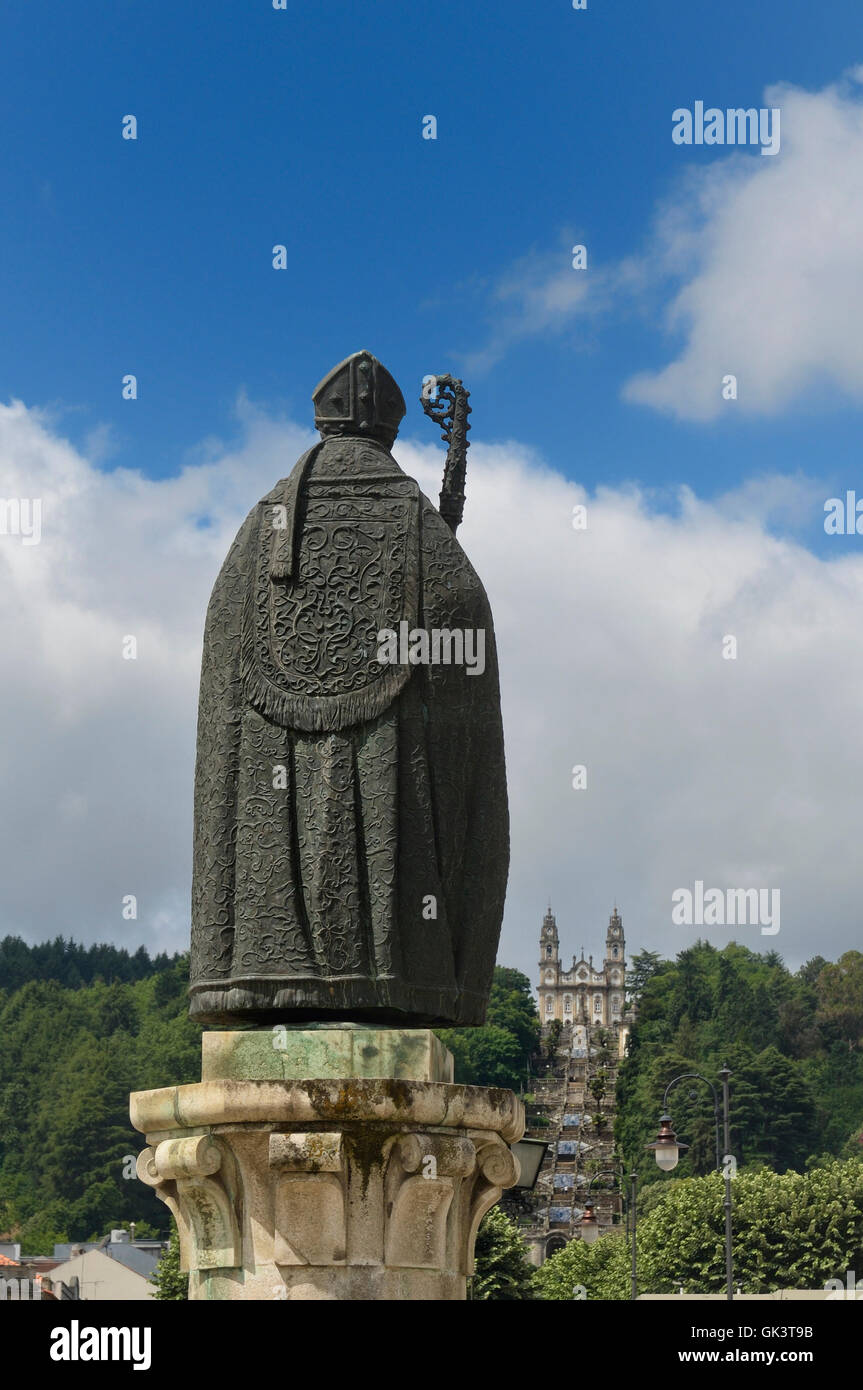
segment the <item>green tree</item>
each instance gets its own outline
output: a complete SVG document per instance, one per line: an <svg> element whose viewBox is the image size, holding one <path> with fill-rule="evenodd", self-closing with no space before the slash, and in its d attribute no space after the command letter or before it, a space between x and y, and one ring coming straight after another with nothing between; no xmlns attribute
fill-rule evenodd
<svg viewBox="0 0 863 1390"><path fill-rule="evenodd" d="M832 1160L804 1174L790 1171L780 1175L767 1168L739 1170L732 1184L734 1282L747 1293L764 1293L782 1289L823 1289L829 1279L845 1280L848 1271L863 1268L863 1161L856 1157L844 1162ZM674 1293L679 1286L692 1293L721 1293L725 1287L724 1181L719 1173L697 1178L667 1180L641 1197L637 1239L638 1288L640 1293ZM608 1233L589 1247L576 1240L545 1263L535 1278L540 1298L569 1299L583 1286L589 1299L628 1299L630 1246L620 1233Z"/></svg>
<svg viewBox="0 0 863 1390"><path fill-rule="evenodd" d="M539 1298L552 1301L579 1299L596 1300L620 1300L629 1298L631 1258L629 1244L622 1233L615 1231L603 1235L591 1246L580 1240L570 1241L566 1246L548 1259L535 1274L535 1287Z"/></svg>
<svg viewBox="0 0 863 1390"><path fill-rule="evenodd" d="M819 975L824 966L828 963L823 956L817 955L804 964L800 969L798 973L801 978L807 983L811 985L815 985Z"/></svg>
<svg viewBox="0 0 863 1390"><path fill-rule="evenodd" d="M3 992L0 1016L0 1227L7 1238L20 1239L26 1254L48 1254L56 1241L99 1239L111 1228L135 1220L165 1231L168 1215L149 1187L128 1176L143 1140L129 1125L128 1092L197 1079L200 1073L200 1028L189 1021L180 958L151 961L144 951L131 956L114 948L78 948L59 940L40 952L3 943L24 974L45 968L49 979L28 978L17 989ZM115 966L124 979L73 986L60 983L57 977L79 969L81 974Z"/></svg>
<svg viewBox="0 0 863 1390"><path fill-rule="evenodd" d="M169 1243L149 1280L156 1286L155 1299L164 1301L168 1300L179 1301L188 1299L188 1291L189 1275L180 1271L180 1252L178 1231L172 1218L171 1223L171 1233Z"/></svg>
<svg viewBox="0 0 863 1390"><path fill-rule="evenodd" d="M685 1014L695 1023L710 1018L713 1010L713 994L708 973L708 952L716 954L712 947L703 942L698 942L696 946L680 953L678 957L676 976L670 1007L670 1022L675 1029Z"/></svg>
<svg viewBox="0 0 863 1390"><path fill-rule="evenodd" d="M471 1281L470 1297L475 1300L488 1301L516 1301L533 1299L535 1270L529 1260L526 1248L516 1224L495 1205L484 1217L477 1233L475 1249L475 1273Z"/></svg>
<svg viewBox="0 0 863 1390"><path fill-rule="evenodd" d="M857 1050L863 1042L863 953L855 950L844 953L836 963L824 965L817 978L816 987L819 1002L818 1020L821 1025L846 1043L849 1051Z"/></svg>
<svg viewBox="0 0 863 1390"><path fill-rule="evenodd" d="M780 1289L822 1288L827 1280L861 1267L863 1252L863 1163L856 1159L845 1163L833 1161L806 1174L790 1172L780 1175L767 1168L739 1171L732 1184L735 1282L746 1292L760 1293ZM646 1292L672 1292L681 1282L689 1292L721 1292L725 1281L723 1182L719 1174L684 1181L638 1225L638 1257L641 1289Z"/></svg>
<svg viewBox="0 0 863 1390"><path fill-rule="evenodd" d="M523 1088L531 1056L538 1046L540 1026L529 980L519 971L497 965L494 973L486 1024L479 1028L438 1029L438 1036L454 1055L456 1083L495 1086L519 1090Z"/></svg>
<svg viewBox="0 0 863 1390"><path fill-rule="evenodd" d="M7 1233L22 1245L22 1252L32 1255L52 1256L54 1244L68 1241L73 1228L74 1214L69 1203L60 1200L48 1204L32 1214L20 1224L16 1222L14 1226L14 1236L12 1229Z"/></svg>
<svg viewBox="0 0 863 1390"><path fill-rule="evenodd" d="M486 1025L475 1029L439 1030L438 1036L453 1054L455 1079L459 1084L488 1086L517 1089L522 1085L525 1073L524 1059L516 1037L509 1031L499 1027Z"/></svg>
<svg viewBox="0 0 863 1390"><path fill-rule="evenodd" d="M699 1071L718 1086L717 1072L726 1061L731 1069L732 1148L740 1162L803 1170L809 1162L843 1154L850 1135L859 1130L863 1109L863 1047L854 1041L863 1025L863 975L860 952L849 953L833 966L818 956L793 975L775 951L759 954L733 941L720 952L702 941L652 972L643 987L626 1057L618 1073L615 1135L628 1163L638 1171L644 1185L661 1180L643 1145L655 1136L663 1093L668 1082L683 1071ZM682 1084L672 1092L670 1103L676 1131L690 1146L676 1171L681 1178L708 1173L715 1165L712 1105L703 1086Z"/></svg>
<svg viewBox="0 0 863 1390"><path fill-rule="evenodd" d="M816 1054L821 1044L821 1035L815 1021L815 1011L812 1000L798 995L783 1002L779 1007L777 1020L778 1028L778 1045L784 1054L799 1060Z"/></svg>
<svg viewBox="0 0 863 1390"><path fill-rule="evenodd" d="M732 1146L742 1162L764 1162L782 1172L790 1167L803 1168L816 1138L816 1120L814 1102L808 1083L791 1060L781 1055L777 1048L771 1045L755 1055L745 1048L732 1049L728 1060L732 1073L731 1084Z"/></svg>
<svg viewBox="0 0 863 1390"><path fill-rule="evenodd" d="M660 953L643 949L630 958L630 964L626 974L626 987L628 992L636 998L642 994L651 978L660 971L663 965Z"/></svg>
<svg viewBox="0 0 863 1390"><path fill-rule="evenodd" d="M605 1071L598 1071L589 1084L589 1089L598 1106L606 1095L607 1083L607 1075Z"/></svg>
<svg viewBox="0 0 863 1390"><path fill-rule="evenodd" d="M506 1029L516 1037L523 1057L529 1058L537 1046L540 1025L530 980L521 972L510 967L496 966L494 971L487 1015L487 1023Z"/></svg>

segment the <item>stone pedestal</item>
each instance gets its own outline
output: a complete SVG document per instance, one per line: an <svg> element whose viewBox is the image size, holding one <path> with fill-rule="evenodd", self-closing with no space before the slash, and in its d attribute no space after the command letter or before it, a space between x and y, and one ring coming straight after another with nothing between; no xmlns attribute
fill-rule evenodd
<svg viewBox="0 0 863 1390"><path fill-rule="evenodd" d="M523 1136L523 1104L508 1090L452 1085L452 1058L431 1031L345 1026L204 1033L202 1083L132 1094L130 1117L149 1142L139 1157L138 1174L173 1211L180 1233L182 1268L190 1272L190 1299L460 1300L465 1297L477 1228L483 1215L518 1178L518 1165L508 1146Z"/></svg>

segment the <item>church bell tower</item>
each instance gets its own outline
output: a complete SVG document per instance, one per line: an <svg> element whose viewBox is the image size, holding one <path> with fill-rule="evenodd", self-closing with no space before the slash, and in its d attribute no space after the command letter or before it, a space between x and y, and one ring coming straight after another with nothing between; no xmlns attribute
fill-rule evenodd
<svg viewBox="0 0 863 1390"><path fill-rule="evenodd" d="M555 918L549 906L542 925L540 943L541 950L540 969L544 968L548 962L554 967L558 966L559 958L559 936Z"/></svg>
<svg viewBox="0 0 863 1390"><path fill-rule="evenodd" d="M622 920L616 906L609 920L606 939L606 945L605 964L610 967L613 962L618 962L622 968L625 957L625 943Z"/></svg>
<svg viewBox="0 0 863 1390"><path fill-rule="evenodd" d="M556 920L550 906L543 920L540 937L540 956L539 967L540 989L540 1016L543 1023L549 1022L557 1011L557 989L560 979L559 940Z"/></svg>

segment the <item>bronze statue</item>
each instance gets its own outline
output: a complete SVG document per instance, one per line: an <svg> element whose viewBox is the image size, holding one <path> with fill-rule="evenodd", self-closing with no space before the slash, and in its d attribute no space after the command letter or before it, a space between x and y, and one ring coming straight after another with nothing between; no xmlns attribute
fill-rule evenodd
<svg viewBox="0 0 863 1390"><path fill-rule="evenodd" d="M199 1021L222 1026L290 1021L375 1021L412 1026L483 1022L502 918L508 863L508 816L496 653L489 600L454 534L463 503L468 397L459 381L440 376L434 399L422 403L450 443L440 514L390 454L406 406L395 380L371 354L360 351L331 370L312 395L321 439L250 513L232 546L213 589L205 626L197 746L190 1014Z"/></svg>

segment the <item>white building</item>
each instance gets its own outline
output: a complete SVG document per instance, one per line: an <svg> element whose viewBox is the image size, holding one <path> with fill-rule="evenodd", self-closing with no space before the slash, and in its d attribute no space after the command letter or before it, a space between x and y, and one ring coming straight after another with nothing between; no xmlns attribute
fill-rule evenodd
<svg viewBox="0 0 863 1390"><path fill-rule="evenodd" d="M557 1018L565 1025L589 1025L594 1027L619 1028L624 1022L625 976L625 942L622 920L616 908L609 920L604 959L600 965L594 965L593 955L585 959L582 946L580 959L573 957L572 966L566 969L560 961L558 932L555 918L550 907L543 921L540 939L539 981L538 988L540 1017L544 1028Z"/></svg>
<svg viewBox="0 0 863 1390"><path fill-rule="evenodd" d="M44 1281L58 1299L63 1297L63 1285L74 1298L84 1301L144 1301L154 1297L155 1287L144 1276L98 1249L90 1249L72 1257L51 1271Z"/></svg>

